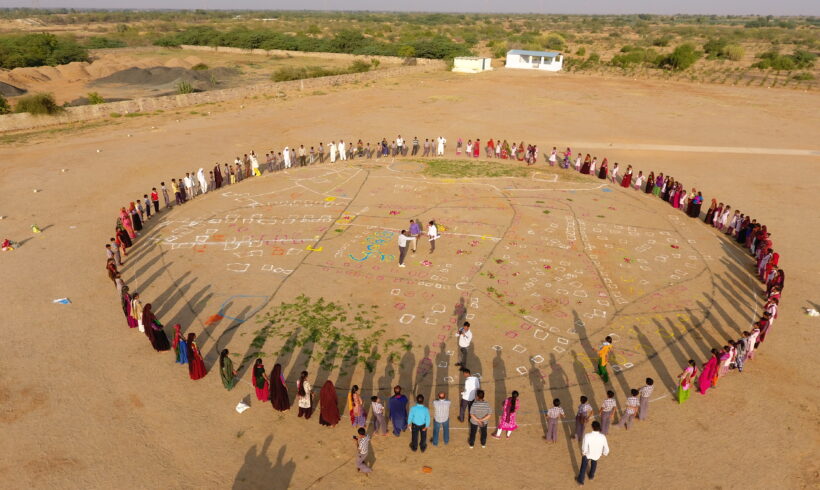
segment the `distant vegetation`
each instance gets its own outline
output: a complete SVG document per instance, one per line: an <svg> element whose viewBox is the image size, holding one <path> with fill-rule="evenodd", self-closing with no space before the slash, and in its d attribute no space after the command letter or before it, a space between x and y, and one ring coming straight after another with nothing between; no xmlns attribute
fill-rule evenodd
<svg viewBox="0 0 820 490"><path fill-rule="evenodd" d="M53 95L49 93L40 93L20 97L17 101L15 107L15 112L20 113L29 113L35 115L51 115L63 112L64 108L56 103Z"/></svg>
<svg viewBox="0 0 820 490"><path fill-rule="evenodd" d="M0 115L2 115L7 114L11 112L11 108L7 100L4 96L0 94Z"/></svg>
<svg viewBox="0 0 820 490"><path fill-rule="evenodd" d="M7 69L36 66L65 64L76 61L88 61L88 52L73 39L68 37L60 37L50 34L27 34L23 35L16 35L0 36L0 67Z"/></svg>
<svg viewBox="0 0 820 490"><path fill-rule="evenodd" d="M317 66L301 67L293 67L289 66L283 67L274 72L270 79L276 82L323 77L344 74L368 72L371 68L372 64L361 60L356 60L346 68L338 69L329 69Z"/></svg>
<svg viewBox="0 0 820 490"><path fill-rule="evenodd" d="M194 26L174 34L161 37L155 41L156 45L169 47L183 45L224 46L248 49L285 50L312 52L330 52L366 55L411 56L425 58L442 59L471 54L469 47L443 36L434 36L393 43L378 41L371 37L366 37L361 31L347 30L339 31L331 37L321 38L305 34L289 34L270 29L251 29L243 27L237 27L227 31L221 31L211 26Z"/></svg>
<svg viewBox="0 0 820 490"><path fill-rule="evenodd" d="M383 55L443 59L469 54L503 59L509 49L556 50L565 53L564 67L566 71L717 83L813 88L818 74L814 57L820 50L820 17L727 16L709 15L607 15L443 14L370 12L154 10L0 9L0 18L17 19L30 27L42 25L52 32L65 25L77 39L59 37L66 49L50 50L31 49L28 42L17 42L14 50L6 47L7 40L21 35L0 37L0 67L28 66L73 61L87 57L83 50L156 45L172 48L183 44L355 54L365 56ZM35 56L22 55L20 51L39 53ZM58 53L40 56L41 51ZM304 76L294 72L287 76Z"/></svg>

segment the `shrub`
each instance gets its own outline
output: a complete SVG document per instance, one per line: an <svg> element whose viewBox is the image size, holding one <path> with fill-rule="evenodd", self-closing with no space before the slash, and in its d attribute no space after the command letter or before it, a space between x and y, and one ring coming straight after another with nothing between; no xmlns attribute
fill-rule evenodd
<svg viewBox="0 0 820 490"><path fill-rule="evenodd" d="M208 70L209 68L209 66L203 63L199 63L191 67L192 70L201 71Z"/></svg>
<svg viewBox="0 0 820 490"><path fill-rule="evenodd" d="M11 112L11 108L9 104L7 99L1 94L0 95L0 115L7 114Z"/></svg>
<svg viewBox="0 0 820 490"><path fill-rule="evenodd" d="M179 94L188 94L194 92L194 88L192 84L189 82L183 80L177 83L177 87L176 87L178 95Z"/></svg>
<svg viewBox="0 0 820 490"><path fill-rule="evenodd" d="M664 47L668 46L672 39L672 37L668 35L658 38L654 38L651 42L652 45L658 47Z"/></svg>
<svg viewBox="0 0 820 490"><path fill-rule="evenodd" d="M617 66L622 68L626 68L632 65L645 63L652 64L656 64L658 60L659 56L654 50L628 47L631 49L623 54L613 56L610 62L613 66Z"/></svg>
<svg viewBox="0 0 820 490"><path fill-rule="evenodd" d="M806 72L801 72L791 76L791 79L798 81L805 81L814 80L815 78L813 74ZM2 110L1 107L0 110Z"/></svg>
<svg viewBox="0 0 820 490"><path fill-rule="evenodd" d="M411 57L415 57L416 52L414 47L409 45L402 45L404 46L400 46L397 52L398 56L407 58Z"/></svg>
<svg viewBox="0 0 820 490"><path fill-rule="evenodd" d="M494 58L505 58L506 54L509 50L508 46L506 42L503 41L496 44L493 48L492 54Z"/></svg>
<svg viewBox="0 0 820 490"><path fill-rule="evenodd" d="M348 68L347 71L349 73L361 73L369 71L371 68L371 64L363 60L354 60Z"/></svg>
<svg viewBox="0 0 820 490"><path fill-rule="evenodd" d="M575 54L578 56L584 56L586 53L586 51L584 47L579 47Z"/></svg>
<svg viewBox="0 0 820 490"><path fill-rule="evenodd" d="M566 45L565 40L561 35L553 33L547 36L543 43L544 49L560 51L564 50Z"/></svg>
<svg viewBox="0 0 820 490"><path fill-rule="evenodd" d="M98 36L93 36L85 40L84 47L88 49L99 49L122 48L128 46L124 41Z"/></svg>
<svg viewBox="0 0 820 490"><path fill-rule="evenodd" d="M733 61L738 61L742 59L745 53L745 49L741 46L732 44L728 45L723 49L722 54L723 57Z"/></svg>
<svg viewBox="0 0 820 490"><path fill-rule="evenodd" d="M17 102L15 106L15 112L20 113L28 113L36 115L51 115L63 112L64 108L58 105L55 100L53 94L47 93L39 93L21 97Z"/></svg>
<svg viewBox="0 0 820 490"><path fill-rule="evenodd" d="M695 63L700 57L701 53L697 51L693 45L687 43L680 45L670 54L664 57L660 57L657 63L659 67L672 69L678 71L685 70Z"/></svg>
<svg viewBox="0 0 820 490"><path fill-rule="evenodd" d="M91 92L87 94L88 103L92 105L101 104L105 102L104 98L101 96L96 92Z"/></svg>

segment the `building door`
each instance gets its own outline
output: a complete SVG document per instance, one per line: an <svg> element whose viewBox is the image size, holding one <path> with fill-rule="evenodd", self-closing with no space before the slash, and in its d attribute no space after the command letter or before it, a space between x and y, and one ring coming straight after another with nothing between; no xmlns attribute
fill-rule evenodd
<svg viewBox="0 0 820 490"><path fill-rule="evenodd" d="M532 56L532 62L531 64L532 68L537 69L539 68L540 63L542 59L541 57Z"/></svg>

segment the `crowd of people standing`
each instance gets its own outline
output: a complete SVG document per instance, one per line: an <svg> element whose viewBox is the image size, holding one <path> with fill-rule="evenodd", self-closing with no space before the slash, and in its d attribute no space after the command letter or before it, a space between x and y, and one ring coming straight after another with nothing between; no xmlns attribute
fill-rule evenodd
<svg viewBox="0 0 820 490"><path fill-rule="evenodd" d="M266 153L262 165L254 151L221 166L217 162L207 175L203 168L165 182L119 210L113 235L106 244L107 272L117 290L127 326L143 332L156 352L174 350L175 362L187 366L192 380L204 378L208 372L192 331L184 336L180 325L175 323L173 341L169 341L162 323L136 290L132 292L119 271L130 249L149 223L162 213L204 194L270 172L318 163L397 156L444 156L447 142L443 136L422 141L415 136L409 144L400 135L389 143L385 138L371 145L358 140L356 144L333 141L306 149L304 145ZM678 377L677 399L680 404L687 400L693 385L701 395L717 385L718 380L733 370L741 371L766 338L776 318L785 279L767 227L730 206L713 199L702 220L738 244L755 258L752 272L761 282L765 302L760 319L722 346L715 346L701 367L692 359ZM410 429L410 450L427 451L427 430L432 427L431 445L449 444L451 402L444 391L437 393L432 403L432 416L423 395L415 395L413 407L401 386L393 386L393 394L386 402L374 393L366 401L357 385L352 386L346 396L346 411L356 432L356 468L365 473L372 471L366 461L373 435L387 436L389 425L395 438ZM654 380L647 378L644 387L629 389L623 412L618 411L615 391L609 390L596 415L587 395L580 396L572 438L580 443L583 457L578 482L594 477L598 459L609 452L606 436L616 421L624 430L631 428L635 420L647 420ZM560 156L555 146L545 157L546 164L594 176L620 186L657 197L694 219L701 218L704 197L694 187L688 192L680 181L660 173L635 171L630 164L621 176L617 161L610 168L608 159L574 153L569 147ZM464 322L458 330L459 366L464 382L458 406L458 420L469 428L468 445L486 447L490 420L496 420L495 439L510 438L517 428L516 418L522 404L517 390L504 399L501 412L495 419L479 380L468 368L467 351L473 341L469 322ZM298 417L309 420L318 406L320 425L334 427L341 421L337 388L331 380L324 381L316 398L307 370L301 373L291 397L279 362L268 373L260 357L253 365L250 381L260 402L270 402L275 411L288 411L295 403ZM537 145L489 139L483 147L486 158L513 159L535 165L538 157ZM556 398L542 415L546 420L545 440L552 444L558 441L558 425L566 416L561 400ZM226 389L232 390L239 380L227 348L220 351L218 363L221 381ZM401 265L409 247L414 253L421 231L420 224L411 220L409 233L403 230L399 239ZM599 347L597 372L606 386L610 381L606 366L615 346L608 336ZM481 157L482 141L457 139L455 154L476 158ZM433 253L438 232L434 221L429 221L427 235ZM591 421L592 432L585 431Z"/></svg>

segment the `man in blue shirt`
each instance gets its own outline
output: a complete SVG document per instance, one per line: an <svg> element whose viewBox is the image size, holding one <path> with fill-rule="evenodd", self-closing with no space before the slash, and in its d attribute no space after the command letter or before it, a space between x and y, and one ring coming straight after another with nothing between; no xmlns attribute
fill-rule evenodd
<svg viewBox="0 0 820 490"><path fill-rule="evenodd" d="M424 395L417 395L416 400L417 404L410 409L408 420L412 431L412 437L410 447L414 453L419 447L422 453L425 452L427 446L426 441L426 431L430 424L430 416L429 409L423 405L424 399Z"/></svg>

